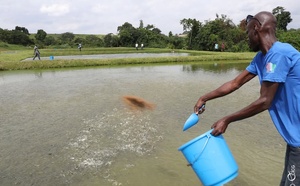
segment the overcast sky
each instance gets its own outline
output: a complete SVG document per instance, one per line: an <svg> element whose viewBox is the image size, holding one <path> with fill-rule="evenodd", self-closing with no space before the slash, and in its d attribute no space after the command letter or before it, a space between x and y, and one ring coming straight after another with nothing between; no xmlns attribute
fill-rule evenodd
<svg viewBox="0 0 300 186"><path fill-rule="evenodd" d="M122 25L126 22L131 23L134 27L138 27L141 19L145 25L151 24L160 29L164 34L168 34L170 30L174 34L178 34L183 32L183 28L179 21L185 18L197 19L201 22L208 20L214 20L217 14L224 14L236 24L237 24L249 14L255 14L260 11L272 11L276 6L281 6L291 13L292 21L287 28L300 28L300 11L299 0L226 0L228 1L220 0L0 0L0 28L11 30L17 26L26 27L30 33L36 33L38 29L42 29L48 33L58 33L71 32L75 34L100 34L117 33L117 27Z"/></svg>

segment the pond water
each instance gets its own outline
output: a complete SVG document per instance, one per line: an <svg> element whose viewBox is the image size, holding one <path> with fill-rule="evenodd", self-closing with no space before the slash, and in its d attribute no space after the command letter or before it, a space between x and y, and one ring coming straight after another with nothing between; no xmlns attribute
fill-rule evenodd
<svg viewBox="0 0 300 186"><path fill-rule="evenodd" d="M218 62L212 64L203 65L189 64L181 65L137 66L106 68L51 70L0 72L0 185L39 185L112 186L167 186L202 185L191 168L186 166L187 162L178 147L209 130L211 125L218 119L247 105L257 98L259 94L259 84L256 78L233 94L226 97L208 102L198 124L183 133L182 128L185 121L193 111L193 107L199 96L229 80L237 75L247 65L242 63L238 65ZM281 177L285 145L272 123L267 112L263 112L259 115L245 120L233 123L229 126L224 136L239 166L239 176L228 184L229 186L278 185ZM154 110L135 111L128 108L122 101L123 95L132 95L141 97L157 106Z"/></svg>

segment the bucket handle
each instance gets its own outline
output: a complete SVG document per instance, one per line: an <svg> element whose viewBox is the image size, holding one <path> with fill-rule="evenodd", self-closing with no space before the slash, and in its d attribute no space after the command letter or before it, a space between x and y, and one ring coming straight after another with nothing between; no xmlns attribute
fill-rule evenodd
<svg viewBox="0 0 300 186"><path fill-rule="evenodd" d="M197 157L192 163L188 163L187 166L192 166L197 160L198 162L198 160L202 154L205 148L206 147L210 137L212 136L210 135L206 135L207 139L200 153Z"/></svg>

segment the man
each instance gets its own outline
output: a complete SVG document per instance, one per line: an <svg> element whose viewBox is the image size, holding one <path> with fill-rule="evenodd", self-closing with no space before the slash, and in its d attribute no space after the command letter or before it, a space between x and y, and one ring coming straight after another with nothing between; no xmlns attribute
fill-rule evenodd
<svg viewBox="0 0 300 186"><path fill-rule="evenodd" d="M229 94L238 89L243 85L258 75L261 86L259 98L249 105L238 111L222 118L212 125L213 130L211 134L216 136L224 133L230 123L250 117L268 109L273 122L279 133L283 137L287 144L285 161L285 165L280 186L300 185L300 53L289 44L278 42L275 35L276 29L276 18L269 12L260 12L254 16L247 16L246 22L247 26L247 33L249 40L249 45L257 54L253 59L249 66L240 74L235 78L216 89L200 97L193 110L197 113L202 113L198 109L208 101Z"/></svg>
<svg viewBox="0 0 300 186"><path fill-rule="evenodd" d="M136 43L135 46L136 50L138 50L138 43Z"/></svg>
<svg viewBox="0 0 300 186"><path fill-rule="evenodd" d="M225 44L223 42L221 46L221 51L224 52L225 48Z"/></svg>
<svg viewBox="0 0 300 186"><path fill-rule="evenodd" d="M82 44L80 43L79 42L78 47L78 48L81 53Z"/></svg>
<svg viewBox="0 0 300 186"><path fill-rule="evenodd" d="M33 59L34 61L37 56L40 61L40 53L37 46L35 44L34 51L34 57Z"/></svg>

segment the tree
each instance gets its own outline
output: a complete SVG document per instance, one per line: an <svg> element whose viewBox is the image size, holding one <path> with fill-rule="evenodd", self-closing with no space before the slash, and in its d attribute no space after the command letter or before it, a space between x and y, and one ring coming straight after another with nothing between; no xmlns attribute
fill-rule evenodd
<svg viewBox="0 0 300 186"><path fill-rule="evenodd" d="M120 41L120 45L123 46L128 46L126 47L134 46L134 45L137 41L138 37L138 33L136 28L133 27L133 25L127 22L126 22L121 26L119 26L117 30L120 33L118 33Z"/></svg>
<svg viewBox="0 0 300 186"><path fill-rule="evenodd" d="M190 31L192 24L192 19L188 18L190 19L183 18L185 19L180 20L180 23L183 27L183 31L188 31L186 32Z"/></svg>
<svg viewBox="0 0 300 186"><path fill-rule="evenodd" d="M183 25L184 32L187 33L187 37L188 49L199 50L214 50L214 45L219 43L219 46L225 45L227 51L238 51L247 50L247 46L245 31L242 30L240 26L236 26L226 15L220 15L216 14L216 18L214 20L210 20L206 21L202 24L202 23L195 19L184 19L179 22ZM235 48L232 50L233 46Z"/></svg>
<svg viewBox="0 0 300 186"><path fill-rule="evenodd" d="M4 30L0 28L0 41L8 43L8 41L10 37L11 33L12 32L8 30Z"/></svg>
<svg viewBox="0 0 300 186"><path fill-rule="evenodd" d="M156 34L161 34L161 30L158 28L154 28L153 27L152 32Z"/></svg>
<svg viewBox="0 0 300 186"><path fill-rule="evenodd" d="M149 25L149 23L146 27L145 26L146 30L151 30L156 27L153 26L155 25Z"/></svg>
<svg viewBox="0 0 300 186"><path fill-rule="evenodd" d="M47 34L44 30L40 29L39 31L38 29L36 36L35 34L35 38L39 41L44 41L47 35Z"/></svg>
<svg viewBox="0 0 300 186"><path fill-rule="evenodd" d="M62 41L66 43L70 43L75 37L75 35L74 34L70 32L68 32L61 34L61 37L60 37Z"/></svg>
<svg viewBox="0 0 300 186"><path fill-rule="evenodd" d="M143 29L144 27L143 20L140 20L140 22L139 29Z"/></svg>
<svg viewBox="0 0 300 186"><path fill-rule="evenodd" d="M104 46L107 47L118 47L119 45L119 41L118 37L111 33L110 33L106 35L105 35L103 39L104 41Z"/></svg>
<svg viewBox="0 0 300 186"><path fill-rule="evenodd" d="M277 29L287 31L287 27L288 23L290 23L292 20L291 15L289 11L285 11L285 9L283 7L279 6L275 8L274 8L272 12L275 17L276 17L277 21Z"/></svg>
<svg viewBox="0 0 300 186"><path fill-rule="evenodd" d="M28 29L24 28L26 27L21 27L17 26L15 28L16 31L19 31L27 35L30 35Z"/></svg>
<svg viewBox="0 0 300 186"><path fill-rule="evenodd" d="M300 33L300 29L296 30L295 29L291 29L288 31L278 30L276 34L278 38L278 40L282 42L286 42L292 45L297 49L300 50L300 36L299 38Z"/></svg>
<svg viewBox="0 0 300 186"><path fill-rule="evenodd" d="M12 44L16 44L25 46L34 44L32 43L34 42L30 39L28 34L26 34L26 28L24 33L24 31L25 30L20 27L15 27L18 29L14 30L6 30L0 29L0 40L7 43Z"/></svg>
<svg viewBox="0 0 300 186"><path fill-rule="evenodd" d="M201 27L201 22L200 22L195 19L194 19L188 18L190 19L184 19L180 20L180 24L183 26L183 30L184 32L188 32L188 39L189 37L188 48L191 49L192 47L192 39L195 38L199 31L200 25Z"/></svg>
<svg viewBox="0 0 300 186"><path fill-rule="evenodd" d="M81 44L86 44L87 43L85 39L82 37L76 37L74 40L74 44L78 45Z"/></svg>
<svg viewBox="0 0 300 186"><path fill-rule="evenodd" d="M169 48L176 49L183 49L185 46L185 38L181 37L177 36L179 35L173 36L174 35L170 36L171 31L169 34Z"/></svg>
<svg viewBox="0 0 300 186"><path fill-rule="evenodd" d="M19 31L13 30L11 33L10 39L9 39L8 43L13 44L20 44L24 46L31 45L33 44L33 42L29 37L28 35L24 33Z"/></svg>
<svg viewBox="0 0 300 186"><path fill-rule="evenodd" d="M102 39L94 35L87 35L85 41L86 39L87 44L89 44L91 46L103 47L104 45L104 43Z"/></svg>
<svg viewBox="0 0 300 186"><path fill-rule="evenodd" d="M128 30L130 31L135 29L132 24L131 24L127 22L125 22L122 26L118 26L117 31L120 32Z"/></svg>
<svg viewBox="0 0 300 186"><path fill-rule="evenodd" d="M52 36L47 36L44 40L44 44L48 46L53 45L57 44L56 43L56 41L54 37Z"/></svg>

